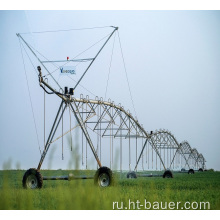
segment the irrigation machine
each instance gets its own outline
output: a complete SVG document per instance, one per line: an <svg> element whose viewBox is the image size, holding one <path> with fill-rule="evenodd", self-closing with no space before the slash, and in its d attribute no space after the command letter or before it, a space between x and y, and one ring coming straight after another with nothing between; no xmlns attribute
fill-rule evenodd
<svg viewBox="0 0 220 220"><path fill-rule="evenodd" d="M61 101L57 111L48 136L44 144L44 149L41 155L37 168L31 168L26 171L23 177L22 183L24 188L42 188L44 180L63 180L86 179L94 179L94 183L102 187L112 186L113 182L113 173L117 172L116 170L112 171L115 160L115 152L117 152L118 159L120 163L119 168L120 172L124 171L122 162L126 161L128 165L128 170L125 175L127 178L148 177L154 177L173 178L173 172L179 172L192 174L195 170L202 171L205 169L205 158L196 149L192 149L187 141L179 143L171 132L164 130L153 131L147 132L135 117L120 104L117 105L111 100L106 101L101 98L90 99L88 95L85 98L81 93L80 98L76 98L74 94L78 86L88 71L110 39L118 33L118 27L111 26L111 32L102 42L102 44L96 54L91 58L75 58L71 59L68 57L64 60L55 60L43 59L39 52L24 39L23 34L17 34L21 47L21 51L25 51L28 57L27 49L40 65L33 66L38 75L39 83L45 94L54 95ZM82 163L87 164L84 157L86 152L86 161L87 159L87 146L89 146L91 155L95 158L98 168L95 175L87 176L75 176L71 174L64 176L42 176L40 170L49 149L52 144L58 139L62 139L62 149L63 147L63 136L75 129L76 127L80 128L81 132ZM74 86L69 88L67 86L61 87L54 75L54 71L48 69L47 65L53 63L59 64L57 70L60 71L66 64L81 63L89 63ZM67 110L70 117L70 126L67 132L63 134L63 116ZM62 128L62 135L56 139L55 136L60 125ZM108 166L106 162L103 162L103 154L107 154L109 158ZM71 115L73 115L77 123L74 127L71 124ZM49 77L58 88L54 88L48 79ZM153 174L152 170L157 170L157 172ZM66 71L76 71L72 69ZM111 146L108 149L107 145Z"/></svg>

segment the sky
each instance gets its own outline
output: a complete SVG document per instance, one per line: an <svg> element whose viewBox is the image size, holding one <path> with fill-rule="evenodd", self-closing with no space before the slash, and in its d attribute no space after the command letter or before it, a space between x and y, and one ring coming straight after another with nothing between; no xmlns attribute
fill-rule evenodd
<svg viewBox="0 0 220 220"><path fill-rule="evenodd" d="M118 37L115 38L115 45L106 98L122 104L126 109L130 109L147 131L159 129L168 129L175 136L179 143L186 140L204 156L207 161L206 166L220 171L220 143L219 139L220 129L220 73L220 27L220 11L214 11L109 11L78 11L0 11L0 27L1 31L0 44L1 53L0 58L1 67L0 84L1 103L0 126L1 141L0 148L0 169L11 163L10 167L26 169L37 166L40 157L24 68L19 40L15 33L32 33L24 36L32 46L50 57L61 59L77 54L78 50L85 48L111 32L112 28L107 28L84 31L81 36L75 33L55 34L34 34L33 32L53 30L61 30L94 27L115 26L119 27L119 34L122 47L126 70L135 109L133 107L123 63ZM82 84L87 90L79 86L75 94L77 98L82 93L93 98L93 93L99 97L105 97L109 67L114 37L100 55L91 70L83 79ZM37 77L26 57L25 63L37 128L42 151L43 135L43 91L39 86ZM58 108L59 102L56 97L47 97L47 129L49 129ZM55 146L54 157L59 159L51 164L47 160L43 168L65 168L68 164L68 158L65 162L61 160L60 150ZM68 154L67 148L64 155Z"/></svg>

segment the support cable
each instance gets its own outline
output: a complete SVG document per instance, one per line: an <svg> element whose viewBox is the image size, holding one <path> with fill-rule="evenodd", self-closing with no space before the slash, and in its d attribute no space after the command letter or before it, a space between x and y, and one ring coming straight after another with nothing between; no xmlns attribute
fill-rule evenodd
<svg viewBox="0 0 220 220"><path fill-rule="evenodd" d="M83 149L84 151L83 137L83 130L82 132L82 167L84 164L84 154ZM82 111L84 111L84 103L82 103ZM84 122L84 115L82 112L82 119ZM81 130L82 130L82 129L81 128Z"/></svg>
<svg viewBox="0 0 220 220"><path fill-rule="evenodd" d="M97 147L96 152L98 156L99 154L99 133L97 130ZM99 115L99 109L98 107L97 121L98 121ZM97 170L98 168L98 163L97 165Z"/></svg>
<svg viewBox="0 0 220 220"><path fill-rule="evenodd" d="M113 142L114 144L113 140L114 142L113 137L113 120L111 125L112 133L112 137L109 138L112 138L112 168L113 170L114 160L114 146ZM112 115L111 117L113 118L114 117L113 114L113 107L112 109L112 113L111 111Z"/></svg>
<svg viewBox="0 0 220 220"><path fill-rule="evenodd" d="M147 142L146 151L146 165L148 162L148 151L147 153L148 148L148 144ZM143 145L142 144L142 146L143 146ZM146 167L146 169L147 169L147 168Z"/></svg>
<svg viewBox="0 0 220 220"><path fill-rule="evenodd" d="M35 48L31 45L29 43L30 49L31 47L33 51L34 50L40 55L48 61L50 60L46 57ZM57 65L53 62L50 63L57 68L58 69L59 69L58 65ZM48 74L44 76L50 75L51 74Z"/></svg>
<svg viewBox="0 0 220 220"><path fill-rule="evenodd" d="M172 161L171 157L171 153L172 149L170 149L170 169L171 167L171 159Z"/></svg>
<svg viewBox="0 0 220 220"><path fill-rule="evenodd" d="M166 161L165 160L165 147L164 150L164 165Z"/></svg>
<svg viewBox="0 0 220 220"><path fill-rule="evenodd" d="M144 161L143 163L144 159L144 154L142 154L142 169L144 172ZM142 138L142 147L143 145L143 136Z"/></svg>
<svg viewBox="0 0 220 220"><path fill-rule="evenodd" d="M101 148L102 150L101 143L102 143L101 140L102 140L101 135L101 128L102 130L101 125L102 123L101 122L99 123L100 127L100 134L99 132L100 138L100 163L101 161ZM101 104L100 106L100 110L99 108L100 114L101 116Z"/></svg>
<svg viewBox="0 0 220 220"><path fill-rule="evenodd" d="M179 168L182 168L182 155L180 158L180 165L181 167Z"/></svg>
<svg viewBox="0 0 220 220"><path fill-rule="evenodd" d="M111 150L112 152L111 147L112 147L111 140L111 127L110 130L110 139L109 137L110 141L110 153L109 151L110 157L110 169L112 169L111 164L112 166L112 160L111 155L112 157L112 153Z"/></svg>
<svg viewBox="0 0 220 220"><path fill-rule="evenodd" d="M122 173L122 129L120 129L120 169ZM122 118L120 117L120 126L122 123ZM121 115L121 109L120 111L120 115Z"/></svg>
<svg viewBox="0 0 220 220"><path fill-rule="evenodd" d="M149 142L148 145L148 169L149 171L149 166L150 162L149 157Z"/></svg>
<svg viewBox="0 0 220 220"><path fill-rule="evenodd" d="M160 149L160 155L162 158L161 151L161 146ZM161 169L161 159L160 161L160 171Z"/></svg>
<svg viewBox="0 0 220 220"><path fill-rule="evenodd" d="M46 128L45 130L46 124L46 93L44 90L44 150L46 146L46 143L45 138L46 140L45 133ZM45 84L44 87L45 89Z"/></svg>
<svg viewBox="0 0 220 220"><path fill-rule="evenodd" d="M127 83L129 88L130 97L131 97L132 104L136 118L137 118L137 114L134 106L134 102L132 96L129 82L128 77L127 71L126 67L123 53L122 48L121 41L120 40L119 31L117 31L118 35L119 42L121 51L122 58L125 72L126 74Z"/></svg>
<svg viewBox="0 0 220 220"><path fill-rule="evenodd" d="M109 68L107 82L106 89L105 93L104 100L106 100L106 98L108 87L109 78L111 70L112 60L114 48L115 43L115 39L116 35L114 35L114 39L113 44L111 56Z"/></svg>
<svg viewBox="0 0 220 220"><path fill-rule="evenodd" d="M88 92L95 97L96 97L96 95L83 86L80 84L78 85L80 86ZM77 82L77 81L72 78L68 75L66 76L69 77L72 81Z"/></svg>
<svg viewBox="0 0 220 220"><path fill-rule="evenodd" d="M130 140L130 118L129 120L129 171L131 171L131 153Z"/></svg>
<svg viewBox="0 0 220 220"><path fill-rule="evenodd" d="M88 154L87 156L88 150L87 151L88 146L88 142L86 138L86 171L88 168L87 164L88 166L87 162L87 158ZM87 118L87 105L89 104L86 104L86 120ZM86 125L85 124L85 126L86 126Z"/></svg>
<svg viewBox="0 0 220 220"><path fill-rule="evenodd" d="M152 171L153 169L153 152L154 150L152 148Z"/></svg>
<svg viewBox="0 0 220 220"><path fill-rule="evenodd" d="M35 67L32 61L25 48L22 42L21 43L21 39L19 37L20 46L22 46L29 60L33 67L33 68L38 75L38 72Z"/></svg>
<svg viewBox="0 0 220 220"><path fill-rule="evenodd" d="M69 29L60 30L56 30L42 31L34 32L30 32L20 33L23 34L35 34L50 33L64 32L75 31L85 30L98 29L107 28L111 27L112 29L112 26L100 26L102 27L97 27L85 28Z"/></svg>
<svg viewBox="0 0 220 220"><path fill-rule="evenodd" d="M137 163L137 149L138 151L137 146L138 148L137 143L137 125L136 128L136 165Z"/></svg>
<svg viewBox="0 0 220 220"><path fill-rule="evenodd" d="M34 121L35 130L37 138L39 150L40 152L40 156L41 154L41 150L40 146L38 133L37 129L36 122L34 114L33 106L30 92L29 84L27 75L26 68L24 60L24 58L22 50L20 38L19 37L20 46L22 57L24 69L26 80L28 90L29 98L31 106L32 112L33 121Z"/></svg>
<svg viewBox="0 0 220 220"><path fill-rule="evenodd" d="M69 106L69 110L70 124L70 138L71 150L72 152L72 140L71 127L72 129L71 124L71 113L70 104Z"/></svg>
<svg viewBox="0 0 220 220"><path fill-rule="evenodd" d="M62 116L62 160L64 160L63 149L64 149L63 146L64 146L63 137L64 136L63 133L63 113ZM64 111L63 108L63 104L62 107L62 113Z"/></svg>

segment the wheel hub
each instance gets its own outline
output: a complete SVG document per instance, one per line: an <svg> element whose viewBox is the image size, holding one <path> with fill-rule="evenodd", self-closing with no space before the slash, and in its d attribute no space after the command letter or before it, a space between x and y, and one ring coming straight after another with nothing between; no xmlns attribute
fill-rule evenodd
<svg viewBox="0 0 220 220"><path fill-rule="evenodd" d="M27 185L28 188L33 189L37 188L38 184L38 181L35 175L31 174L33 175L28 176L28 177L26 181Z"/></svg>
<svg viewBox="0 0 220 220"><path fill-rule="evenodd" d="M98 180L99 184L101 187L105 187L109 186L110 182L109 176L105 173L104 173L100 175Z"/></svg>

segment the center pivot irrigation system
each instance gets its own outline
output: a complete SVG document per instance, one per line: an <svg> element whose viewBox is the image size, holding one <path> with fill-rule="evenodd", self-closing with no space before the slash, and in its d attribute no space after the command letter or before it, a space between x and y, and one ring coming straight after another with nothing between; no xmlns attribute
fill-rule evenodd
<svg viewBox="0 0 220 220"><path fill-rule="evenodd" d="M17 34L21 45L21 50L27 48L38 61L37 71L40 85L47 94L55 94L61 101L59 107L47 139L44 144L44 149L39 162L37 169L33 168L26 171L23 177L23 187L32 189L41 188L43 184L43 180L63 180L86 179L94 179L95 184L105 188L113 184L113 174L111 169L116 162L115 155L118 156L120 171L123 172L123 163L128 163L128 167L127 178L148 177L153 177L160 176L164 178L173 178L173 172L187 172L190 174L196 171L203 171L205 168L205 158L196 149L192 149L187 141L179 143L171 132L165 130L153 131L147 132L135 117L120 104L116 105L112 100L105 101L101 98L89 99L88 95L85 97L81 94L79 99L74 96L74 92L100 53L113 35L117 32L118 28L112 26L112 30L93 58L58 60L54 61L50 60L42 60L34 48L23 38L22 34ZM71 174L67 176L42 176L40 170L51 144L62 137L62 149L63 147L63 136L75 129L77 127L81 128L82 146L82 163L86 164L87 169L87 145L88 145L97 163L98 168L94 176L75 176ZM83 62L90 62L73 88L66 87L62 88L51 72L46 66L47 63L57 63L60 62L66 63ZM64 112L69 108L69 116L74 115L77 125L69 128L68 132L62 133L61 137L54 138L60 123L63 127L63 120ZM103 154L108 154L109 158L109 167L107 167L107 162L103 162ZM51 77L52 81L58 86L59 91L54 88L49 82L47 77ZM158 170L157 174L146 174L145 170ZM84 157L86 152L86 162Z"/></svg>

